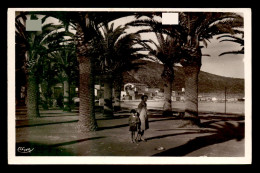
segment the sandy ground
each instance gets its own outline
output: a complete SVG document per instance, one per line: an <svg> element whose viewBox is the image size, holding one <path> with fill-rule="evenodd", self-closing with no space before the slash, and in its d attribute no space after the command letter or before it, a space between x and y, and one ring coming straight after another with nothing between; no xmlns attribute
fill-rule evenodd
<svg viewBox="0 0 260 173"><path fill-rule="evenodd" d="M110 119L104 118L100 112L95 113L99 129L94 132L89 132L84 134L77 131L76 126L78 119L78 112L74 110L73 112L69 113L62 112L61 110L49 110L47 111L41 111L41 118L29 120L24 118L23 114L16 115L16 149L23 147L32 149L34 150L26 154L16 151L16 156L109 156L151 156L155 157L164 156L185 156L196 157L200 156L215 157L243 157L245 153L244 128L244 115L233 115L201 114L200 116L203 127L199 128L180 128L183 122L182 120L174 116L166 117L162 117L160 111L149 111L149 123L150 127L145 133L146 142L131 143L128 122L129 110L125 110L115 113L114 118Z"/></svg>

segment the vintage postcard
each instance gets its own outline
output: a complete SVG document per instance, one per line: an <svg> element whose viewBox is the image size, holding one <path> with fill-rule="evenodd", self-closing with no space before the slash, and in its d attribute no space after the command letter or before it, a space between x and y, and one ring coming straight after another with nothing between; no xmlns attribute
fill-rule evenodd
<svg viewBox="0 0 260 173"><path fill-rule="evenodd" d="M251 164L252 160L251 66L251 9L247 8L143 8L8 8L8 156L8 164L109 164L118 165L122 164L159 165L192 164Z"/></svg>

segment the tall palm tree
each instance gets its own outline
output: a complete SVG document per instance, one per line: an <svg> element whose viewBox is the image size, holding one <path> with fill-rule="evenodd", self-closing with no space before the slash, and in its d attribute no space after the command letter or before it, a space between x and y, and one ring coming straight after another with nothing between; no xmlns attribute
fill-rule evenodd
<svg viewBox="0 0 260 173"><path fill-rule="evenodd" d="M118 52L116 58L112 61L114 61L114 66L113 70L114 82L113 87L114 85L114 111L117 111L121 109L120 101L121 99L121 93L123 81L123 72L129 71L131 70L135 70L140 69L141 65L145 65L145 62L143 62L137 61L143 58L148 58L147 55L142 53L143 50L145 50L141 43L140 36L137 34L131 33L133 34L128 34L122 37L118 40L117 45L115 49Z"/></svg>
<svg viewBox="0 0 260 173"><path fill-rule="evenodd" d="M150 44L144 43L146 49L149 50L149 55L154 57L160 61L160 63L162 63L164 67L161 76L164 81L164 98L163 111L163 115L172 115L172 98L171 100L172 94L172 87L174 79L174 70L173 68L176 62L177 64L180 58L180 54L181 48L180 50L180 45L176 37L174 38L168 35L167 35L165 39L162 33L156 33L157 41L158 39L158 44L154 41L149 39L150 43L151 41L156 48L155 50Z"/></svg>
<svg viewBox="0 0 260 173"><path fill-rule="evenodd" d="M202 56L200 42L206 43L207 39L208 40L214 37L212 36L228 33L234 34L237 30L236 27L243 27L243 21L242 17L237 14L233 13L209 12L202 13L198 12L187 12L179 13L179 25L171 28L176 33L178 33L182 39L184 43L182 48L184 52L183 57L181 61L183 68L185 76L185 118L189 119L189 124L201 124L198 115L198 77L202 63L201 62L201 58Z"/></svg>
<svg viewBox="0 0 260 173"><path fill-rule="evenodd" d="M39 78L40 74L38 69L40 62L45 59L43 57L47 55L49 50L47 45L53 44L53 45L57 43L61 37L61 33L53 32L62 27L58 26L54 26L53 24L44 24L42 27L42 31L26 31L25 24L27 18L24 12L16 17L16 43L17 47L23 48L25 64L24 67L26 73L27 83L27 116L31 118L40 117L38 104L39 98ZM42 20L43 24L47 17L44 17ZM35 17L32 14L31 17Z"/></svg>
<svg viewBox="0 0 260 173"><path fill-rule="evenodd" d="M79 111L79 120L77 125L77 129L81 132L93 131L97 130L97 123L95 118L94 99L94 60L92 55L91 57L91 43L96 35L98 28L103 24L113 20L130 14L125 13L125 14L101 12L97 13L93 12L45 12L44 14L58 19L65 25L65 29L68 30L70 25L72 27L76 30L75 38L76 54L79 66L79 96L80 100Z"/></svg>
<svg viewBox="0 0 260 173"><path fill-rule="evenodd" d="M154 13L151 15L149 15L149 19L140 19L129 23L126 25L135 26L145 26L149 28L139 30L137 33L155 33L157 43L153 40L142 40L142 44L149 53L148 55L154 57L153 59L164 65L164 68L161 76L164 81L164 98L163 111L163 115L172 115L172 99L171 101L172 93L172 87L174 79L174 68L173 70L174 65L180 61L181 55L181 40L172 33L171 32L171 36L166 29L168 27L162 26L161 22L157 21L153 19L154 15L162 15ZM153 44L147 44L151 42Z"/></svg>
<svg viewBox="0 0 260 173"><path fill-rule="evenodd" d="M76 27L76 34L75 39L77 43L76 48L77 56L79 64L80 81L79 90L80 101L79 114L78 129L83 132L91 131L95 131L97 128L97 123L95 119L94 98L94 60L89 51L91 48L91 42L95 38L97 31L99 27L109 22L122 17L128 16L134 13L122 13L118 12L114 13L104 12L97 13L93 12L76 12L74 13L66 13L64 18L64 14L61 15L64 20L62 21L70 21L70 23L74 23Z"/></svg>
<svg viewBox="0 0 260 173"><path fill-rule="evenodd" d="M60 82L59 81L57 77L58 75L55 61L54 61L50 58L47 55L46 57L45 55L44 60L40 61L38 65L38 69L37 69L41 75L39 77L39 82L41 89L40 87L41 102L43 109L49 109L49 107L53 105L53 103L51 99L51 97L53 93L51 88L56 84Z"/></svg>
<svg viewBox="0 0 260 173"><path fill-rule="evenodd" d="M63 84L63 106L64 104L63 110L66 111L71 111L70 102L70 86L72 81L75 76L74 76L78 69L77 61L76 57L75 46L73 43L68 43L64 44L64 42L62 46L61 44L58 49L48 54L55 62L56 60L56 66L59 72L60 79Z"/></svg>
<svg viewBox="0 0 260 173"><path fill-rule="evenodd" d="M135 34L126 34L127 27L123 27L119 26L115 28L113 23L109 26L108 24L104 25L97 36L93 42L93 51L96 55L96 60L97 66L101 71L101 75L103 76L104 88L104 115L109 116L113 116L112 91L113 84L114 78L117 82L122 76L122 72L128 70L137 64L131 62L142 57L138 51L142 50L142 48L137 48L133 47L140 41L139 35ZM121 90L121 84L114 83L116 84L116 98L118 98L118 91Z"/></svg>

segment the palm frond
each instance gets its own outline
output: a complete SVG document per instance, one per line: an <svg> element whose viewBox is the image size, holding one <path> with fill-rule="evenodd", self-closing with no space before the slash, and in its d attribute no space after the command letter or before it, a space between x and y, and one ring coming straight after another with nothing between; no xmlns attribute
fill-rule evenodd
<svg viewBox="0 0 260 173"><path fill-rule="evenodd" d="M222 42L226 42L224 41L234 42L240 44L242 46L244 46L244 39L240 38L236 36L230 35L223 35L218 37L216 38L218 39L222 39L222 40L219 41ZM228 39L223 39L221 38L226 38Z"/></svg>
<svg viewBox="0 0 260 173"><path fill-rule="evenodd" d="M242 48L241 50L237 51L232 51L224 52L218 55L221 56L229 54L244 54L244 49Z"/></svg>
<svg viewBox="0 0 260 173"><path fill-rule="evenodd" d="M244 44L244 40L232 39L224 39L219 42L224 42L228 41L229 42L233 42L238 43L243 46Z"/></svg>

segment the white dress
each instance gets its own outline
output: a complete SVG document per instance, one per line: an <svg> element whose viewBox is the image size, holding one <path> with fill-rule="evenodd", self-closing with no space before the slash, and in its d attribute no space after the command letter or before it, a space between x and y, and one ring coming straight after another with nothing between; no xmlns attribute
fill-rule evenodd
<svg viewBox="0 0 260 173"><path fill-rule="evenodd" d="M140 101L142 102L138 105L138 110L139 116L141 123L140 130L146 130L150 127L149 126L147 111L147 107L145 102L144 101Z"/></svg>

